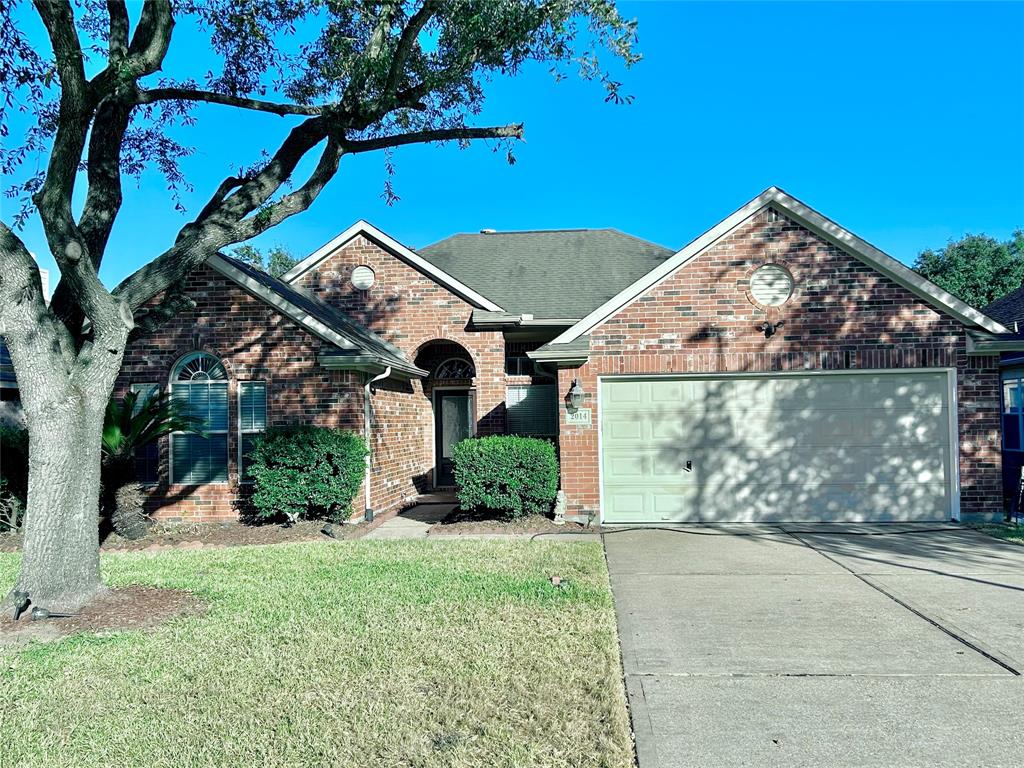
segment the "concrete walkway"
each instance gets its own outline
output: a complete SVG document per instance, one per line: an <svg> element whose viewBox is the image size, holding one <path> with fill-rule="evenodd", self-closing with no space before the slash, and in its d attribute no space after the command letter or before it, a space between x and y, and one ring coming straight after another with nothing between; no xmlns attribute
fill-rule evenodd
<svg viewBox="0 0 1024 768"><path fill-rule="evenodd" d="M1024 548L960 528L892 535L915 526L887 526L885 536L864 536L874 529L800 526L798 532L754 527L615 532L605 537L640 767L727 766L1019 766L1024 752L1024 679L1014 673L1024 671Z"/></svg>
<svg viewBox="0 0 1024 768"><path fill-rule="evenodd" d="M433 501L428 503L419 504L385 521L365 535L365 539L424 539L429 538L436 541L468 539L477 540L524 540L528 539L568 541L600 541L600 535L587 533L545 533L541 534L519 533L468 533L433 535L428 534L431 526L442 521L457 505L454 503Z"/></svg>
<svg viewBox="0 0 1024 768"><path fill-rule="evenodd" d="M385 521L368 533L364 538L371 539L422 539L427 538L430 527L444 519L457 505L453 503L431 503L417 505Z"/></svg>

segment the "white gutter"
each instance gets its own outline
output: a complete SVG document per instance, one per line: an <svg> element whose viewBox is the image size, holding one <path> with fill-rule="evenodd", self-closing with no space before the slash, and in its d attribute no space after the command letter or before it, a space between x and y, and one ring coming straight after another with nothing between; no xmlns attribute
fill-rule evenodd
<svg viewBox="0 0 1024 768"><path fill-rule="evenodd" d="M369 522L373 520L373 511L371 505L371 470L372 466L371 453L371 441L372 437L371 422L371 387L373 383L389 377L392 371L391 366L387 366L383 372L375 377L367 379L364 388L364 438L366 442L367 452L365 459L364 482L364 521Z"/></svg>

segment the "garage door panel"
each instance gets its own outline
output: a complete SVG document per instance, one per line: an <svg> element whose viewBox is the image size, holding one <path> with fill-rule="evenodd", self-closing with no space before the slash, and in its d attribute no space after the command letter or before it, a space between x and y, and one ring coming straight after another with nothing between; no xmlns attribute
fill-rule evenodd
<svg viewBox="0 0 1024 768"><path fill-rule="evenodd" d="M615 523L666 522L696 523L731 522L786 522L799 521L866 522L928 521L944 518L948 505L947 491L944 485L882 484L858 487L853 484L824 485L813 487L795 484L779 485L755 483L717 483L680 488L647 484L618 490L606 499L606 521ZM801 508L814 508L814 517L793 513Z"/></svg>
<svg viewBox="0 0 1024 768"><path fill-rule="evenodd" d="M943 407L902 413L889 409L849 409L826 411L782 409L773 410L761 409L744 412L727 411L704 413L693 410L670 412L666 410L636 408L625 414L608 415L605 422L605 437L614 442L642 446L652 442L688 445L718 445L732 447L747 444L751 445L804 444L827 446L836 443L879 446L904 446L944 444L948 442L948 413Z"/></svg>
<svg viewBox="0 0 1024 768"><path fill-rule="evenodd" d="M949 518L950 442L945 373L874 374L760 377L601 382L603 513L608 522L829 520L833 521L936 520ZM619 392L614 400L605 397L610 390Z"/></svg>

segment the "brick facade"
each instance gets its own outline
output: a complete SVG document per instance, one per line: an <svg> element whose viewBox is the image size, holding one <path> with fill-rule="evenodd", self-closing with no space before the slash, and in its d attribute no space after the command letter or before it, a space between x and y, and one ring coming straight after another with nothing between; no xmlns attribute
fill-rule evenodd
<svg viewBox="0 0 1024 768"><path fill-rule="evenodd" d="M128 345L117 389L122 393L130 384L157 383L166 389L175 361L190 351L203 350L221 358L228 375L229 399L229 483L197 486L169 485L169 439L160 440L161 482L152 492L151 504L158 518L196 521L234 519L242 509L244 492L239 493L238 462L237 382L252 380L267 382L268 426L310 423L355 430L362 430L362 392L359 374L322 369L315 361L322 342L209 268L203 267L188 277L184 292L196 301L196 309L181 312L158 331Z"/></svg>
<svg viewBox="0 0 1024 768"><path fill-rule="evenodd" d="M1001 509L999 422L999 378L997 357L968 357L964 327L888 278L775 211L766 208L590 333L590 359L583 367L560 370L559 391L564 393L577 377L595 414L591 427L560 425L562 482L573 515L598 515L599 497L597 426L600 418L596 394L598 377L607 374L768 372L775 371L955 367L957 371L961 504L963 513L990 513ZM748 291L750 273L765 262L782 263L794 277L795 293L781 308L767 310L752 303ZM767 318L784 324L769 340L756 326Z"/></svg>
<svg viewBox="0 0 1024 768"><path fill-rule="evenodd" d="M229 483L198 486L169 485L168 440L161 441L161 482L152 492L151 505L157 518L194 521L234 519L244 507L245 487L238 484L237 382L247 379L268 382L268 425L307 423L363 431L363 374L326 371L315 360L324 343L211 269L205 267L190 275L184 291L197 302L194 310L183 312L155 333L129 345L118 389L122 392L132 383L158 383L166 387L173 364L185 353L200 349L220 357L228 373L231 408L229 430ZM471 360L477 375L471 380L435 382L439 385L463 385L474 390L478 434L496 434L505 431L505 343L501 331L474 332L468 329L473 307L361 235L341 248L296 282L403 350L408 359L428 368L443 357L464 356ZM434 454L431 382L391 380L373 384L371 447L371 506L377 514L391 510L432 487ZM353 289L350 282L351 270L363 264L374 269L375 283L367 292ZM353 502L353 515L364 513L364 490Z"/></svg>
<svg viewBox="0 0 1024 768"><path fill-rule="evenodd" d="M764 210L591 332L590 360L581 367L559 371L558 393L567 393L573 378L578 378L595 413L591 427L560 425L559 447L563 485L572 515L596 515L599 507L597 380L607 374L714 373L956 367L962 512L991 512L1001 508L998 359L967 356L964 327L872 268L772 210ZM190 277L185 291L197 301L197 309L180 314L158 332L129 346L120 383L165 383L178 357L197 348L221 357L228 373L231 404L229 483L195 487L167 486L167 440L161 447L163 481L154 491L152 503L159 517L202 520L235 518L245 493L238 485L237 382L250 379L268 382L268 424L311 423L362 431L364 374L327 371L316 362L322 342L212 270L203 267ZM342 246L297 281L401 349L409 360L428 370L447 357L469 358L475 369L474 379L435 383L473 387L478 435L505 432L505 395L508 384L531 382L531 376L505 374L505 353L536 348L542 341L507 341L501 331L479 331L469 328L473 306L362 234ZM432 486L434 428L430 381L389 379L372 385L371 504L376 514L397 508ZM779 309L759 307L748 294L752 270L768 261L785 266L795 278L794 296ZM351 287L350 272L363 264L375 271L375 284L364 292ZM784 324L768 340L756 326L766 319ZM354 515L363 513L363 492L354 502Z"/></svg>

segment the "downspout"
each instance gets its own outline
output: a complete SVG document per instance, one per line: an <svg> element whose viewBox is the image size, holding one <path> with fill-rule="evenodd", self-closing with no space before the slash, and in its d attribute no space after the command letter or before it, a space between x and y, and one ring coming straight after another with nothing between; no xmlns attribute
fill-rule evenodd
<svg viewBox="0 0 1024 768"><path fill-rule="evenodd" d="M369 522L373 520L373 510L371 506L371 470L372 466L371 449L372 432L371 425L372 416L371 401L371 385L390 376L392 371L391 366L387 366L383 372L376 377L368 378L364 386L364 437L367 448L367 453L365 458L364 489L364 521Z"/></svg>

